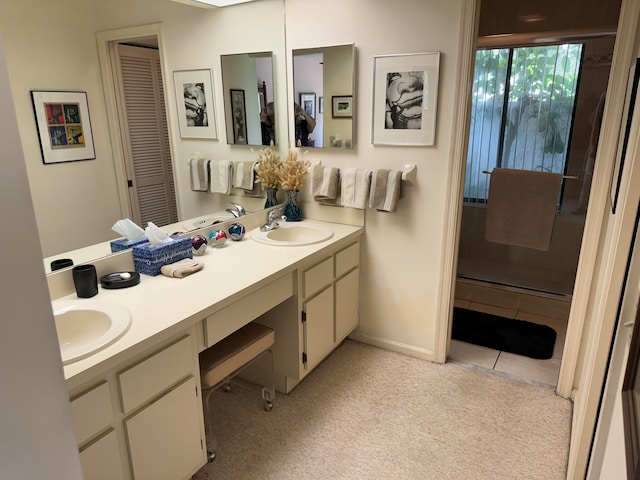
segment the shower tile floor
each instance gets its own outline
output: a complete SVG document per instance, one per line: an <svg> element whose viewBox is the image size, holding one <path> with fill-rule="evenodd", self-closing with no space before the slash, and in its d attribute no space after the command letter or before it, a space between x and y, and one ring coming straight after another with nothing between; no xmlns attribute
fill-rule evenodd
<svg viewBox="0 0 640 480"><path fill-rule="evenodd" d="M449 361L474 365L529 381L556 387L566 333L567 321L563 314L551 303L547 312L542 311L536 314L519 311L518 308L500 307L462 299L456 299L455 306L462 308L548 325L556 330L557 336L553 355L551 359L545 360L539 360L451 339L451 345Z"/></svg>

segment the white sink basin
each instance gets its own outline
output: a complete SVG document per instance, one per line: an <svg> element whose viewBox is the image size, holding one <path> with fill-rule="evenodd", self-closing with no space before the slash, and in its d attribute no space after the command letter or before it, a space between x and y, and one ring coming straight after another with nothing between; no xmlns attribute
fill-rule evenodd
<svg viewBox="0 0 640 480"><path fill-rule="evenodd" d="M114 303L90 299L79 299L77 300L57 300L52 302L55 319L55 323L63 361L65 365L89 356L116 341L127 331L131 323L131 314L125 307Z"/></svg>
<svg viewBox="0 0 640 480"><path fill-rule="evenodd" d="M324 241L333 236L333 231L324 225L319 224L307 221L297 222L291 222L281 221L278 228L263 233L259 228L252 230L250 235L252 239L258 242L270 245L288 246L307 245Z"/></svg>
<svg viewBox="0 0 640 480"><path fill-rule="evenodd" d="M183 223L183 228L187 230L187 231L206 227L210 226L217 222L222 222L235 218L227 212L217 212L212 214L207 215L188 220Z"/></svg>

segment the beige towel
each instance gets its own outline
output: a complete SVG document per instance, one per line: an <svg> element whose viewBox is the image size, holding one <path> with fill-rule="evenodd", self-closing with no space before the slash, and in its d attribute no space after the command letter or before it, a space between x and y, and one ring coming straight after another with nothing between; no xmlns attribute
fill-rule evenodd
<svg viewBox="0 0 640 480"><path fill-rule="evenodd" d="M393 171L385 169L380 169L373 172L370 189L369 204L370 208L374 208L379 211L394 213L397 209L397 202L401 195L401 191L402 171Z"/></svg>
<svg viewBox="0 0 640 480"><path fill-rule="evenodd" d="M170 264L164 265L161 268L161 273L166 276L178 278L182 278L198 271L204 268L204 263L199 261L188 258L186 258Z"/></svg>
<svg viewBox="0 0 640 480"><path fill-rule="evenodd" d="M341 171L341 206L359 209L365 209L369 198L372 171L368 170L356 168L347 168Z"/></svg>
<svg viewBox="0 0 640 480"><path fill-rule="evenodd" d="M209 160L198 157L194 157L189 160L190 172L191 190L194 191L206 192L209 188Z"/></svg>
<svg viewBox="0 0 640 480"><path fill-rule="evenodd" d="M236 188L250 191L254 189L254 173L256 162L237 161L233 163L233 188Z"/></svg>
<svg viewBox="0 0 640 480"><path fill-rule="evenodd" d="M217 193L230 194L231 192L233 172L233 162L229 160L211 160L209 164L210 166L210 181L211 187L210 191L213 193Z"/></svg>
<svg viewBox="0 0 640 480"><path fill-rule="evenodd" d="M557 207L562 179L562 175L553 173L496 168L492 171L490 183L485 225L486 229L485 238L491 242L525 247L545 251L549 249Z"/></svg>
<svg viewBox="0 0 640 480"><path fill-rule="evenodd" d="M334 167L327 167L317 164L312 166L311 177L311 190L315 201L325 203L335 203L338 194L339 176L339 169Z"/></svg>

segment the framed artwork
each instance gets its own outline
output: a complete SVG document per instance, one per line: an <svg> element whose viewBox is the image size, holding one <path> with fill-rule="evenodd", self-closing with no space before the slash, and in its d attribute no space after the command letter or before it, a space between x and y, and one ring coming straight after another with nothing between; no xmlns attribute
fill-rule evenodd
<svg viewBox="0 0 640 480"><path fill-rule="evenodd" d="M352 118L353 112L353 97L350 95L346 96L332 96L332 118Z"/></svg>
<svg viewBox="0 0 640 480"><path fill-rule="evenodd" d="M414 146L432 146L435 142L435 136L440 52L427 52L426 53L374 56L374 87L373 110L372 143L379 145Z"/></svg>
<svg viewBox="0 0 640 480"><path fill-rule="evenodd" d="M213 89L212 72L209 68L200 70L188 70L174 71L174 84L178 113L179 128L181 138L208 139L217 139L217 130Z"/></svg>
<svg viewBox="0 0 640 480"><path fill-rule="evenodd" d="M324 97L319 97L318 108L318 113L320 114L324 114Z"/></svg>
<svg viewBox="0 0 640 480"><path fill-rule="evenodd" d="M234 140L234 144L246 145L248 144L246 118L245 91L240 89L230 89L232 112L232 120Z"/></svg>
<svg viewBox="0 0 640 480"><path fill-rule="evenodd" d="M32 90L31 95L43 162L45 164L96 159L93 140L86 92L80 91L42 91Z"/></svg>
<svg viewBox="0 0 640 480"><path fill-rule="evenodd" d="M316 113L316 93L300 93L300 105L305 111L309 115L315 119Z"/></svg>

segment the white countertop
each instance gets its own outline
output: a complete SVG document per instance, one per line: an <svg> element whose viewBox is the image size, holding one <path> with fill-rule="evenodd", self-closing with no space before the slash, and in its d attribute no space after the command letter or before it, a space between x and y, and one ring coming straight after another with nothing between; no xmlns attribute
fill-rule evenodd
<svg viewBox="0 0 640 480"><path fill-rule="evenodd" d="M153 277L142 275L140 284L130 288L109 290L99 287L99 293L94 299L114 302L124 306L131 312L132 320L130 329L116 342L86 358L64 366L64 374L70 389L97 376L131 357L188 328L224 307L296 268L312 255L330 249L338 242L346 243L359 237L364 232L362 227L335 223L319 222L330 227L335 234L329 239L316 244L286 247L261 244L249 238L249 233L239 242L228 240L223 248L208 247L205 255L193 258L204 261L205 266L201 271L181 279L160 275ZM77 299L75 293L62 298Z"/></svg>

